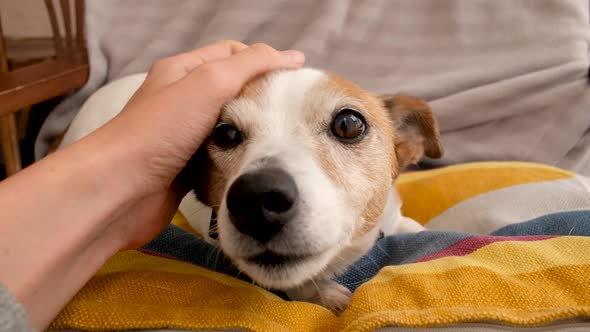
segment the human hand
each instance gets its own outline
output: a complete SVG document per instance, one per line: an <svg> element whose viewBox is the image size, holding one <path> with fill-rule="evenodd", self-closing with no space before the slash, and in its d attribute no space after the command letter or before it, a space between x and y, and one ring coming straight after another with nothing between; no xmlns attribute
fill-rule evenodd
<svg viewBox="0 0 590 332"><path fill-rule="evenodd" d="M303 65L304 55L296 51L279 52L265 44L256 44L249 47L241 43L233 41L224 41L209 46L158 61L151 68L145 81L118 116L94 134L101 141L115 146L124 161L116 171L126 185L136 198L125 207L106 231L123 237L123 245L127 248L134 248L143 245L160 232L172 218L181 200L188 190L174 180L190 158L211 132L218 119L222 106L238 94L245 83L258 74L277 69L297 68Z"/></svg>
<svg viewBox="0 0 590 332"><path fill-rule="evenodd" d="M37 162L0 183L0 266L0 283L6 286L25 307L33 325L43 330L89 278L113 255L121 249L138 247L148 242L168 224L186 191L175 184L175 178L213 129L223 104L238 94L245 83L256 75L275 69L297 68L303 64L304 58L301 53L293 51L280 52L260 44L249 47L238 42L226 41L158 61L151 69L144 83L118 116L89 135Z"/></svg>

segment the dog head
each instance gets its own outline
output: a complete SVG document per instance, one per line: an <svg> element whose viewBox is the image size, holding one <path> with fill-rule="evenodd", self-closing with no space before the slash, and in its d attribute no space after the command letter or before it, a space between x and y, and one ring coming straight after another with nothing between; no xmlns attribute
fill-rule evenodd
<svg viewBox="0 0 590 332"><path fill-rule="evenodd" d="M428 105L419 99L406 96L376 96L365 91L351 82L332 74L312 69L273 72L256 78L244 87L239 97L227 104L211 137L195 157L199 176L195 190L198 198L217 212L220 247L236 265L256 282L270 288L285 289L299 285L337 265L342 253L368 234L373 234L386 203L388 192L401 168L417 161L425 155L437 159L442 153L436 121Z"/></svg>

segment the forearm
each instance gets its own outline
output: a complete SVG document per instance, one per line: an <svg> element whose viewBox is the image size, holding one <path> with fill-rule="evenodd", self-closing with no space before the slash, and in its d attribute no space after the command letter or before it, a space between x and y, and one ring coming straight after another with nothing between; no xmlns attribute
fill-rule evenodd
<svg viewBox="0 0 590 332"><path fill-rule="evenodd" d="M2 214L0 241L0 258L2 265L0 272L0 282L10 289L25 307L36 327L43 328L106 260L124 245L120 240L111 234L104 236L105 230L125 204L129 204L133 190L117 184L115 176L119 173L107 168L116 165L118 151L90 137L35 164L0 184L0 210ZM111 162L105 163L108 158Z"/></svg>

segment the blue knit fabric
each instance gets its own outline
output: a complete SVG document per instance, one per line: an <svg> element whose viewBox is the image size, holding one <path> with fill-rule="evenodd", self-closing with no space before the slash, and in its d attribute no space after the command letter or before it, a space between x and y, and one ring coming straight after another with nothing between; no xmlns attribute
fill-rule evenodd
<svg viewBox="0 0 590 332"><path fill-rule="evenodd" d="M344 273L337 278L338 282L347 287L352 291L375 275L384 266L393 265L408 264L416 261L423 257L436 253L472 236L482 235L457 232L423 231L415 234L403 234L388 236L378 240L374 247L354 264ZM240 273L227 257L218 248L187 232L173 225L169 225L159 236L145 246L142 250L148 252L168 256L248 281L251 281L245 274ZM493 232L488 235L501 237L512 236L551 235L556 236L590 236L590 210L554 213L542 216L532 220L504 227ZM276 294L284 296L281 292Z"/></svg>

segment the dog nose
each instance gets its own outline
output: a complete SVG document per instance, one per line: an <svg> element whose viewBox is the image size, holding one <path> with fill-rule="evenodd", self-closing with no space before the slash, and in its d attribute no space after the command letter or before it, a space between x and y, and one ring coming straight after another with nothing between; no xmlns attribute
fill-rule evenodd
<svg viewBox="0 0 590 332"><path fill-rule="evenodd" d="M230 213L230 218L232 222L239 231L252 237L263 243L267 242L282 229L285 224L292 218L295 212L295 203L299 194L293 177L281 169L273 168L267 168L243 174L237 178L230 188L227 195L227 207Z"/></svg>

